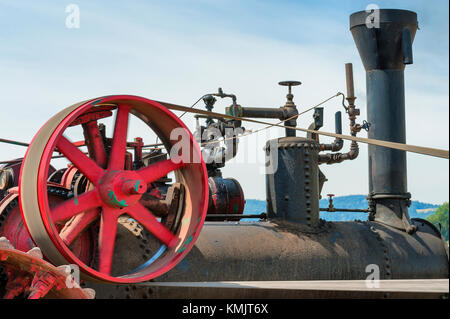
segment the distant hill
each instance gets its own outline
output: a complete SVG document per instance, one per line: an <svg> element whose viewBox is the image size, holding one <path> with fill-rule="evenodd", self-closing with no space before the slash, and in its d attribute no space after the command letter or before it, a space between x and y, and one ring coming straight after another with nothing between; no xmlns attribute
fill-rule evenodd
<svg viewBox="0 0 450 319"><path fill-rule="evenodd" d="M339 196L333 198L334 206L337 208L352 208L363 209L369 207L365 195L350 195L348 196ZM440 205L436 205L417 201L412 201L411 205L409 208L409 213L411 218L420 218L424 219L428 216L433 214L435 209ZM363 220L367 220L367 213L335 212L320 212L320 217L326 220L333 221L348 221L358 219ZM247 199L245 207L244 214L258 214L262 212L266 212L266 202L262 200L251 199ZM323 199L319 201L319 205L322 209L328 207L328 199Z"/></svg>

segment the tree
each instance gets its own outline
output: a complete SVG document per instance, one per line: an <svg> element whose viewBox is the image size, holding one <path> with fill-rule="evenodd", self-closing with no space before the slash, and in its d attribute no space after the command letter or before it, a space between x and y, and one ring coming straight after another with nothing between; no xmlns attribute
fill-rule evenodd
<svg viewBox="0 0 450 319"><path fill-rule="evenodd" d="M432 223L439 229L441 230L441 233L447 242L449 241L449 204L450 203L446 202L445 203L438 207L436 211L433 215L428 216L426 219Z"/></svg>

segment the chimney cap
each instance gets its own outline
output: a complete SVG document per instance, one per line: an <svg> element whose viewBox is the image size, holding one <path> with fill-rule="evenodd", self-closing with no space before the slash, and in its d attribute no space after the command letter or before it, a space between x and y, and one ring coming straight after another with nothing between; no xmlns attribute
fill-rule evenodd
<svg viewBox="0 0 450 319"><path fill-rule="evenodd" d="M388 70L386 69L404 70L406 64L412 64L412 45L418 25L416 13L408 10L392 9L375 9L353 13L350 17L350 29L359 52L366 71L377 69Z"/></svg>
<svg viewBox="0 0 450 319"><path fill-rule="evenodd" d="M374 9L379 11L379 23L397 23L409 25L414 25L418 26L417 13L412 11L399 9ZM365 11L359 11L354 13L350 15L350 29L354 28L353 27L366 24L367 17L374 13L370 10Z"/></svg>

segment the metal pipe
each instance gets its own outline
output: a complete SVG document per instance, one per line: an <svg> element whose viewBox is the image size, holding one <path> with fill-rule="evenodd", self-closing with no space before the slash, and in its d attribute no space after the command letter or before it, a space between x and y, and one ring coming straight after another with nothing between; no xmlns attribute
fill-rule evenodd
<svg viewBox="0 0 450 319"><path fill-rule="evenodd" d="M352 65L351 63L347 63L345 66L346 70L346 75L347 93L347 99L349 98L353 98L353 100L355 99L354 90L353 74Z"/></svg>
<svg viewBox="0 0 450 319"><path fill-rule="evenodd" d="M29 145L30 144L22 142L11 140L0 138L0 142L3 143L15 145L28 147Z"/></svg>
<svg viewBox="0 0 450 319"><path fill-rule="evenodd" d="M335 133L338 134L342 134L342 119L341 112L339 111L335 113Z"/></svg>
<svg viewBox="0 0 450 319"><path fill-rule="evenodd" d="M370 212L370 209L349 209L335 208L332 210L331 210L328 208L320 208L320 211L335 212L361 212L366 213Z"/></svg>
<svg viewBox="0 0 450 319"><path fill-rule="evenodd" d="M343 146L344 142L341 138L336 138L333 143L329 144L320 144L321 151L331 151L336 152L341 150ZM335 113L335 133L338 134L342 134L342 119L341 112L339 111Z"/></svg>
<svg viewBox="0 0 450 319"><path fill-rule="evenodd" d="M359 147L357 143L358 142L352 141L350 148L350 151L346 153L331 153L319 154L319 164L331 164L340 163L345 160L352 160L356 158L359 154Z"/></svg>
<svg viewBox="0 0 450 319"><path fill-rule="evenodd" d="M417 13L405 10L380 9L369 13L363 11L354 13L350 17L350 28L366 71L367 99L367 107L368 121L372 124L368 134L368 138L406 144L405 115L404 77L405 64L412 64L412 43L418 26ZM375 219L404 230L412 231L407 208L407 175L406 152L392 149L369 145L369 191L375 207ZM379 194L396 196L400 195L405 199L393 198L378 198ZM377 25L367 25L367 21L371 21L373 17L377 18Z"/></svg>
<svg viewBox="0 0 450 319"><path fill-rule="evenodd" d="M347 95L346 99L350 105L346 108L350 121L350 129L351 135L356 137L357 133L362 129L362 126L356 123L356 117L360 115L360 110L355 106L354 102L356 98L354 95L353 72L351 63L347 63L345 66L346 73ZM319 158L318 160L319 164L324 164L322 163L331 164L340 163L346 160L353 160L357 158L359 154L359 146L356 141L352 141L349 152L345 153L335 153L319 154ZM321 149L328 150L339 151L343 145L343 141L336 139L334 143L330 145L321 145ZM342 133L341 117L340 112L336 113L335 121L336 133L339 131Z"/></svg>
<svg viewBox="0 0 450 319"><path fill-rule="evenodd" d="M274 108L254 107L242 107L242 115L243 117L256 118L274 118L282 120L284 120L284 112L283 108Z"/></svg>
<svg viewBox="0 0 450 319"><path fill-rule="evenodd" d="M206 221L216 220L228 220L230 221L235 220L237 221L241 219L254 218L263 219L267 219L267 215L266 213L263 213L259 214L251 214L247 215L237 214L207 214L206 217Z"/></svg>

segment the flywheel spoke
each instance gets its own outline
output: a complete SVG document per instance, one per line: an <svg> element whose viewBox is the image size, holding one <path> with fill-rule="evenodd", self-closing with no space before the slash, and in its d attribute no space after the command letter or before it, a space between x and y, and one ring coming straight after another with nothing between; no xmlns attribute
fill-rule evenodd
<svg viewBox="0 0 450 319"><path fill-rule="evenodd" d="M94 189L85 193L84 193L77 197L67 200L56 206L51 209L51 213L52 219L54 223L59 223L68 219L80 213L89 209L101 206L101 201L98 194L97 190Z"/></svg>
<svg viewBox="0 0 450 319"><path fill-rule="evenodd" d="M142 204L138 203L128 210L128 214L135 219L144 227L163 243L170 248L174 247L177 243L177 237L172 233L152 215L150 211L145 208Z"/></svg>
<svg viewBox="0 0 450 319"><path fill-rule="evenodd" d="M112 209L108 208L103 208L101 216L100 230L99 237L99 271L106 274L110 275L111 273L113 258L116 237L117 229L118 215Z"/></svg>
<svg viewBox="0 0 450 319"><path fill-rule="evenodd" d="M169 173L185 166L186 165L183 161L179 161L179 163L175 163L171 158L166 160L157 162L146 167L139 169L137 172L147 184L157 180L165 176Z"/></svg>
<svg viewBox="0 0 450 319"><path fill-rule="evenodd" d="M58 150L66 156L94 185L97 185L98 181L104 174L104 170L100 167L90 158L84 154L73 144L62 135L58 141L57 146Z"/></svg>
<svg viewBox="0 0 450 319"><path fill-rule="evenodd" d="M123 170L125 163L125 157L127 141L127 135L129 115L129 108L124 106L118 108L116 118L112 145L108 168L110 171L115 170Z"/></svg>
<svg viewBox="0 0 450 319"><path fill-rule="evenodd" d="M66 245L70 246L73 242L92 222L96 220L99 215L99 208L93 208L79 214L74 217L73 220L69 221L61 231L59 235Z"/></svg>

